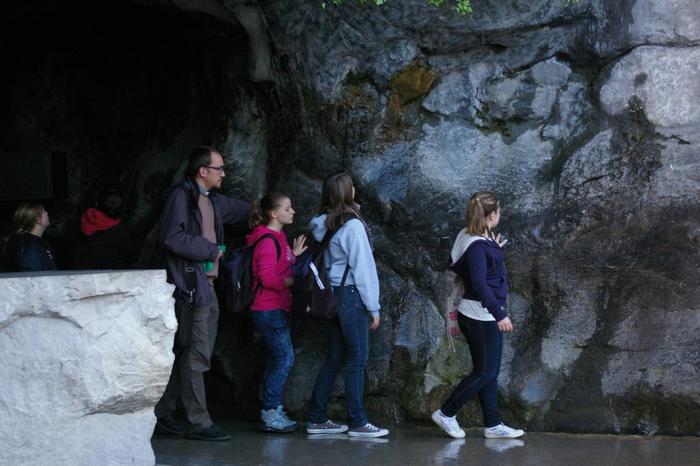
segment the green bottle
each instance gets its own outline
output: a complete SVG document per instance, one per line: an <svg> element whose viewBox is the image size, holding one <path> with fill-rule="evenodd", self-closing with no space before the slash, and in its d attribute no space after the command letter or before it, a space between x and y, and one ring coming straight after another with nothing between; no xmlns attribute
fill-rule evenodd
<svg viewBox="0 0 700 466"><path fill-rule="evenodd" d="M213 269L214 265L214 261L204 261L202 264L203 269L205 273L209 272ZM226 246L222 244L217 246L223 255L226 251Z"/></svg>

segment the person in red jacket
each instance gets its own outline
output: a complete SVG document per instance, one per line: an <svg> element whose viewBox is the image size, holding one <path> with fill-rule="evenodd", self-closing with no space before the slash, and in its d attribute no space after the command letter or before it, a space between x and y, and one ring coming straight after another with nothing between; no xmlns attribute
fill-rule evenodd
<svg viewBox="0 0 700 466"><path fill-rule="evenodd" d="M292 267L297 257L306 250L306 237L302 235L296 238L291 249L282 228L293 223L294 213L289 197L278 193L269 193L252 205L250 225L252 230L246 238L246 244L254 246L252 265L253 277L253 287L256 291L250 310L251 317L256 328L262 335L268 351L266 369L263 378L261 421L260 427L262 431L283 433L295 431L299 426L288 417L281 404L281 397L283 386L294 363L294 354L290 334L290 319L292 302L291 289L294 282Z"/></svg>

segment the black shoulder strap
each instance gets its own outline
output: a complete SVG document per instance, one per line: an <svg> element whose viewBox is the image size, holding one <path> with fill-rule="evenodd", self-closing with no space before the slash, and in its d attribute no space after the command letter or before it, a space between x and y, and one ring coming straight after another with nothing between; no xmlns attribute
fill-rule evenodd
<svg viewBox="0 0 700 466"><path fill-rule="evenodd" d="M322 240L319 248L316 254L316 257L314 257L314 262L322 254L329 245L332 238L338 230L332 231L328 230L324 236ZM344 286L350 269L349 262L348 262L344 271L344 273L339 286ZM353 216L354 219L358 217Z"/></svg>
<svg viewBox="0 0 700 466"><path fill-rule="evenodd" d="M185 283L188 289L186 291L188 303L193 306L195 302L196 286L196 268L197 264L192 261L188 260L185 263L185 268L184 272ZM185 227L185 234L194 236L200 234L195 229L196 222L194 210L196 206L191 194L183 185L178 185L173 189L181 189L184 191L187 202L187 219Z"/></svg>
<svg viewBox="0 0 700 466"><path fill-rule="evenodd" d="M344 273L339 286L342 287L345 285L346 280L349 273L350 268L349 263L345 265L347 266L346 267Z"/></svg>
<svg viewBox="0 0 700 466"><path fill-rule="evenodd" d="M279 243L277 239L273 234L268 233L263 235L254 242L251 246L253 250L254 250L261 241L266 238L272 238L275 245L276 250L277 254L277 260L279 260L281 253L281 248Z"/></svg>

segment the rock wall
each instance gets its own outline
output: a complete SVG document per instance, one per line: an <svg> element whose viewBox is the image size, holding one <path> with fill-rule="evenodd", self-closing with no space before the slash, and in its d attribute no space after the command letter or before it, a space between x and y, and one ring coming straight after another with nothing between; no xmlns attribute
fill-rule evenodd
<svg viewBox="0 0 700 466"><path fill-rule="evenodd" d="M511 239L506 250L512 291L508 309L517 329L507 340L500 383L504 419L534 430L690 434L700 433L699 337L700 151L699 79L700 3L694 0L474 0L474 14L463 18L446 3L437 9L423 0L392 0L377 8L350 0L322 9L318 0L249 0L105 1L96 9L88 0L57 6L35 0L4 6L10 35L24 37L28 28L44 31L6 51L18 64L15 72L0 75L7 104L0 112L0 151L9 152L55 149L68 153L69 195L49 206L54 224L47 234L58 252L80 209L90 202L91 186L115 181L125 188L128 221L144 238L155 222L166 188L181 176L189 147L205 142L220 146L226 161L224 192L248 199L272 188L290 193L298 215L292 233L301 232L317 208L322 177L343 167L354 175L364 213L373 231L382 289L383 323L372 337L366 400L373 420L427 419L470 365L467 350L460 338L453 352L445 339L443 312L450 286L445 270L451 242L461 227L465 200L474 190L498 191L504 206L500 231ZM264 354L247 317L224 314L209 384L212 413L254 418ZM299 319L293 322L297 364L286 387L285 406L303 420L324 346L324 325ZM473 402L460 415L463 423L480 425L479 410ZM153 244L147 242L142 262L151 266ZM333 407L342 415L341 379ZM242 236L227 232L228 241L234 243Z"/></svg>
<svg viewBox="0 0 700 466"><path fill-rule="evenodd" d="M371 417L381 419L427 418L469 367L468 350L460 339L454 353L445 340L442 312L449 287L444 271L451 242L461 227L466 197L476 190L494 190L501 196L504 208L500 231L510 238L507 251L512 293L507 309L517 330L507 338L500 384L504 419L532 430L689 434L700 434L699 286L700 232L700 148L699 85L700 4L694 1L628 0L613 3L596 0L474 1L474 16L460 17L446 5L435 9L422 0L391 1L379 8L358 6L355 1L322 10L316 1L267 0L261 3L273 44L273 62L289 67L278 76L276 92L288 103L287 116L298 118L299 128L284 140L285 154L273 160L272 187L292 193L299 230L317 208L320 180L335 169L346 168L355 176L362 208L372 225L381 278L383 315L381 329L372 336L367 391ZM285 395L285 405L304 417L323 346L322 326L301 321L295 325L296 364ZM220 346L217 383L254 396L250 370L243 380L233 368L230 341ZM473 402L459 416L467 425L480 425L479 407Z"/></svg>
<svg viewBox="0 0 700 466"><path fill-rule="evenodd" d="M0 279L0 290L4 300L0 304L0 352L3 356L0 371L2 386L0 393L0 436L3 440L0 463L8 465L52 464L57 465L152 465L156 461L149 441L156 421L153 408L165 389L173 364L172 341L177 324L173 313L172 288L165 280L165 270L75 274L29 274L3 275Z"/></svg>

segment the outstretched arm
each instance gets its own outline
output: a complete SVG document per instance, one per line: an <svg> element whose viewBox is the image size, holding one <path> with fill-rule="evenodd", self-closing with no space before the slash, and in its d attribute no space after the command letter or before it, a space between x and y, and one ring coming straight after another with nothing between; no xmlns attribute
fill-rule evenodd
<svg viewBox="0 0 700 466"><path fill-rule="evenodd" d="M157 227L157 236L159 245L169 253L189 260L196 261L216 260L219 255L219 249L217 245L210 242L202 236L186 234L187 221L194 221L188 218L189 201L186 192L182 189L174 189L168 197Z"/></svg>

